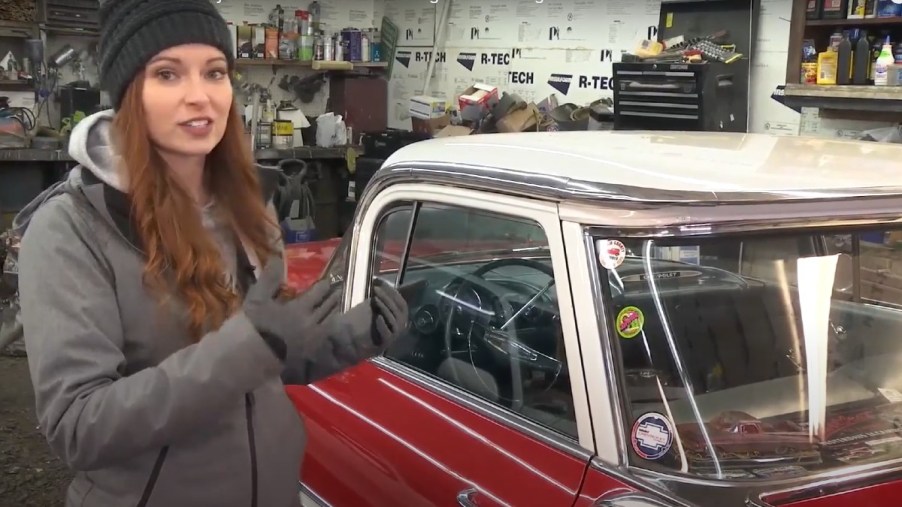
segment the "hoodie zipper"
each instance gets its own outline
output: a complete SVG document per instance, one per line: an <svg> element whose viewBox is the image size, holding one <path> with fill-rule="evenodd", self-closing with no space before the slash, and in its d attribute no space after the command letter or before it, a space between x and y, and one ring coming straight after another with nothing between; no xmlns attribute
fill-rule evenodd
<svg viewBox="0 0 902 507"><path fill-rule="evenodd" d="M168 452L169 448L170 447L166 446L160 450L153 466L147 482L144 489L141 497L136 507L145 507L148 503L157 481Z"/></svg>
<svg viewBox="0 0 902 507"><path fill-rule="evenodd" d="M258 480L257 457L254 426L253 423L253 415L254 397L253 393L245 393L246 417L250 457L251 467L251 507L257 507L258 501Z"/></svg>

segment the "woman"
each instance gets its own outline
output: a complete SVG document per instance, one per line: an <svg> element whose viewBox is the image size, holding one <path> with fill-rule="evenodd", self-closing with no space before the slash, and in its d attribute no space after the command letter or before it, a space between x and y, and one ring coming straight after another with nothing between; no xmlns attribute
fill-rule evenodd
<svg viewBox="0 0 902 507"><path fill-rule="evenodd" d="M109 0L101 6L101 81L116 111L98 113L79 123L71 135L70 154L80 163L65 182L45 192L16 220L24 234L20 255L20 289L27 350L40 426L55 453L77 472L65 498L67 506L272 507L298 505L297 480L305 440L301 421L283 390L280 374L287 370L294 381L309 382L380 352L405 328L408 310L398 292L386 286L375 286L373 300L337 317L338 296L324 281L297 298L276 297L284 277L279 230L261 194L265 194L246 144L229 77L233 64L231 32L209 0Z"/></svg>

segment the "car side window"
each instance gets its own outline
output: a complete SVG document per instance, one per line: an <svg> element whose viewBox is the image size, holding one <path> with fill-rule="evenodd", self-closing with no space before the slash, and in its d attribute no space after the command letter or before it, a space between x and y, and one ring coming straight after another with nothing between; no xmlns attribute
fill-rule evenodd
<svg viewBox="0 0 902 507"><path fill-rule="evenodd" d="M567 436L576 438L575 414L547 236L539 224L530 220L462 207L425 203L414 213L414 205L406 205L388 210L377 225L371 275L393 283L397 283L399 271L404 274L399 287L409 304L411 319L410 333L386 352L386 356ZM406 262L400 271L405 247L409 247Z"/></svg>

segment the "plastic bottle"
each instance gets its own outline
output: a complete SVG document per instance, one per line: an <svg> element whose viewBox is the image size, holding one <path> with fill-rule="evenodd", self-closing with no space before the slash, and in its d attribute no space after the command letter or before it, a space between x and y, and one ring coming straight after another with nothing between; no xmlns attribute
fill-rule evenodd
<svg viewBox="0 0 902 507"><path fill-rule="evenodd" d="M834 85L836 84L838 57L838 53L830 48L828 47L826 50L818 54L817 67L817 85Z"/></svg>
<svg viewBox="0 0 902 507"><path fill-rule="evenodd" d="M848 31L844 31L842 39L837 48L837 71L836 84L841 85L846 85L850 84L852 77L852 45L850 40Z"/></svg>
<svg viewBox="0 0 902 507"><path fill-rule="evenodd" d="M378 28L375 28L373 32L373 36L370 41L371 55L371 61L376 62L382 61L381 40L381 35Z"/></svg>
<svg viewBox="0 0 902 507"><path fill-rule="evenodd" d="M853 56L853 79L852 81L854 85L867 85L870 77L870 45L865 33L861 33L855 45Z"/></svg>
<svg viewBox="0 0 902 507"><path fill-rule="evenodd" d="M371 59L371 55L370 42L369 37L367 33L361 33L361 41L360 58L362 62L369 62Z"/></svg>
<svg viewBox="0 0 902 507"><path fill-rule="evenodd" d="M889 35L887 36L882 49L876 61L875 68L874 84L878 86L886 86L888 83L888 67L893 64L895 60L892 51L892 46Z"/></svg>

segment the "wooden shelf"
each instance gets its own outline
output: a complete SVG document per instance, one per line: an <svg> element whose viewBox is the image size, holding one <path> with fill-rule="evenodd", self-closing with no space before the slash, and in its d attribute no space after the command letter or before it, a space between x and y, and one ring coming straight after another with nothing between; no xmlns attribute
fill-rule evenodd
<svg viewBox="0 0 902 507"><path fill-rule="evenodd" d="M902 121L902 86L868 86L846 85L820 85L786 84L783 95L783 104L797 111L804 107L814 107L826 111L830 111L829 117L856 117L880 115L881 119L894 118L890 121Z"/></svg>
<svg viewBox="0 0 902 507"><path fill-rule="evenodd" d="M886 17L882 18L848 19L830 19L806 20L806 26L813 27L835 27L858 26L902 25L902 17Z"/></svg>
<svg viewBox="0 0 902 507"><path fill-rule="evenodd" d="M236 66L265 66L288 67L301 67L312 68L314 61L287 60L259 59L237 58L236 61ZM386 68L388 64L387 62L351 62L354 68Z"/></svg>

